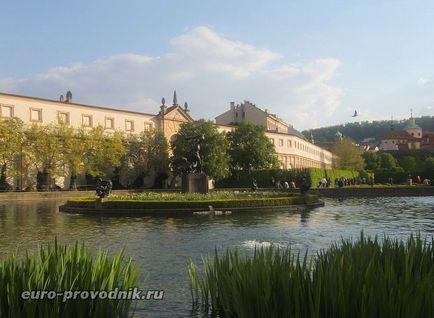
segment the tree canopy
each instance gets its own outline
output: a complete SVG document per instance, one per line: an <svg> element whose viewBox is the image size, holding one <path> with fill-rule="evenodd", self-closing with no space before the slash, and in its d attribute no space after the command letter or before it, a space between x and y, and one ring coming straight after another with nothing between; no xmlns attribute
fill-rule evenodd
<svg viewBox="0 0 434 318"><path fill-rule="evenodd" d="M125 141L126 153L122 160L121 173L124 177L123 183L130 186L139 187L143 186L143 178L150 175L155 176L164 173L166 175L169 169L168 154L168 146L165 138L161 131L157 130L149 130L143 132L139 135L128 135Z"/></svg>
<svg viewBox="0 0 434 318"><path fill-rule="evenodd" d="M200 154L202 161L202 167L205 173L212 178L217 180L225 177L229 175L229 159L228 152L229 144L224 134L219 132L215 126L211 121L199 120L194 122L184 123L182 124L178 133L171 144L173 153L171 160L172 167L175 174L180 175L184 169L185 163L185 158L188 158L192 150L193 145L193 141L188 138L201 135L204 135L205 140L200 146Z"/></svg>
<svg viewBox="0 0 434 318"><path fill-rule="evenodd" d="M267 169L279 167L279 162L277 158L274 145L265 134L265 128L261 126L246 123L242 123L233 131L228 133L227 135L229 142L229 154L231 158L231 168L234 170L243 170L250 171L256 169Z"/></svg>
<svg viewBox="0 0 434 318"><path fill-rule="evenodd" d="M361 152L358 147L354 145L350 138L344 138L334 144L332 152L337 156L334 159L334 164L337 168L344 169L362 170L365 164L363 159L361 155Z"/></svg>
<svg viewBox="0 0 434 318"><path fill-rule="evenodd" d="M13 164L15 160L17 155L21 153L21 147L23 146L24 138L23 123L20 119L15 118L11 119L4 119L0 120L0 165L4 174L8 169L10 174L16 172L15 165Z"/></svg>
<svg viewBox="0 0 434 318"><path fill-rule="evenodd" d="M121 160L125 153L125 147L123 141L123 137L121 133L117 131L109 135L105 135L103 127L99 126L89 131L86 135L84 141L86 144L86 149L83 156L84 167L86 173L94 177L99 176L112 177L116 168L120 167L121 163Z"/></svg>

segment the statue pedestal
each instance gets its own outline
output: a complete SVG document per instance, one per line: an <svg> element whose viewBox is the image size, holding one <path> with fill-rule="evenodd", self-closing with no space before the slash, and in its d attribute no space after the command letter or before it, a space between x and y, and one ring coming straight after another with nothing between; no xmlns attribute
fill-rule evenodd
<svg viewBox="0 0 434 318"><path fill-rule="evenodd" d="M182 191L185 193L208 193L209 188L209 180L208 176L204 173L191 173L187 174L184 174L182 178Z"/></svg>

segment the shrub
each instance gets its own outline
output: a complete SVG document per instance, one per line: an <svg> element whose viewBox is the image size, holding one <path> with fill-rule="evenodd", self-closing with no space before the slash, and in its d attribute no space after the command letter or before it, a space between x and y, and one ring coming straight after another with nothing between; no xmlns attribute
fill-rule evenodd
<svg viewBox="0 0 434 318"><path fill-rule="evenodd" d="M199 273L196 264L190 263L189 270L191 291L194 309L200 308L207 313L211 312L221 317L430 317L434 309L434 241L428 242L416 237L411 236L406 243L384 237L382 244L376 239L365 238L362 232L361 238L355 242L343 240L340 245L334 243L329 249L318 252L315 257L309 258L306 253L303 257L292 253L291 249L280 249L274 246L256 249L252 258L242 257L238 250L228 250L221 256L216 250L214 258L204 258L204 273Z"/></svg>
<svg viewBox="0 0 434 318"><path fill-rule="evenodd" d="M51 300L46 298L42 300L23 300L21 296L23 291L48 291L52 290L57 292L72 291L112 291L116 288L120 290L127 290L135 285L139 267L130 258L125 264L123 251L112 257L107 256L107 252L99 251L93 258L89 249L77 243L73 246L59 246L55 240L54 247L40 248L38 252L30 254L26 251L24 258L20 259L17 254L13 254L0 262L0 317L127 317L131 304L131 300L103 299L72 299L62 302L62 297L57 297Z"/></svg>

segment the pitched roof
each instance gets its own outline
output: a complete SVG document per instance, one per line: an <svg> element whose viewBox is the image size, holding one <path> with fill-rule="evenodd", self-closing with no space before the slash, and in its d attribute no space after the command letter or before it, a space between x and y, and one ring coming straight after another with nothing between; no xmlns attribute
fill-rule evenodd
<svg viewBox="0 0 434 318"><path fill-rule="evenodd" d="M392 130L387 132L386 132L382 138L383 140L392 139L398 139L413 140L417 139L409 134L407 131L398 131Z"/></svg>

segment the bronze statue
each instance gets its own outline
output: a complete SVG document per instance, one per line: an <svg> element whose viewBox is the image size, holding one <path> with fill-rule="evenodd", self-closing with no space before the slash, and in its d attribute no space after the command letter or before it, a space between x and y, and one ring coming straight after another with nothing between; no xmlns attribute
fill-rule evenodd
<svg viewBox="0 0 434 318"><path fill-rule="evenodd" d="M101 198L105 198L109 196L112 190L112 182L110 179L106 180L102 180L101 178L97 178L96 183L96 195L100 197Z"/></svg>
<svg viewBox="0 0 434 318"><path fill-rule="evenodd" d="M205 140L205 136L203 135L199 135L195 136L186 138L186 140L191 140L193 141L191 150L189 155L188 158L183 158L186 164L185 171L187 173L201 173L203 172L202 167L202 161L200 155L200 144Z"/></svg>

